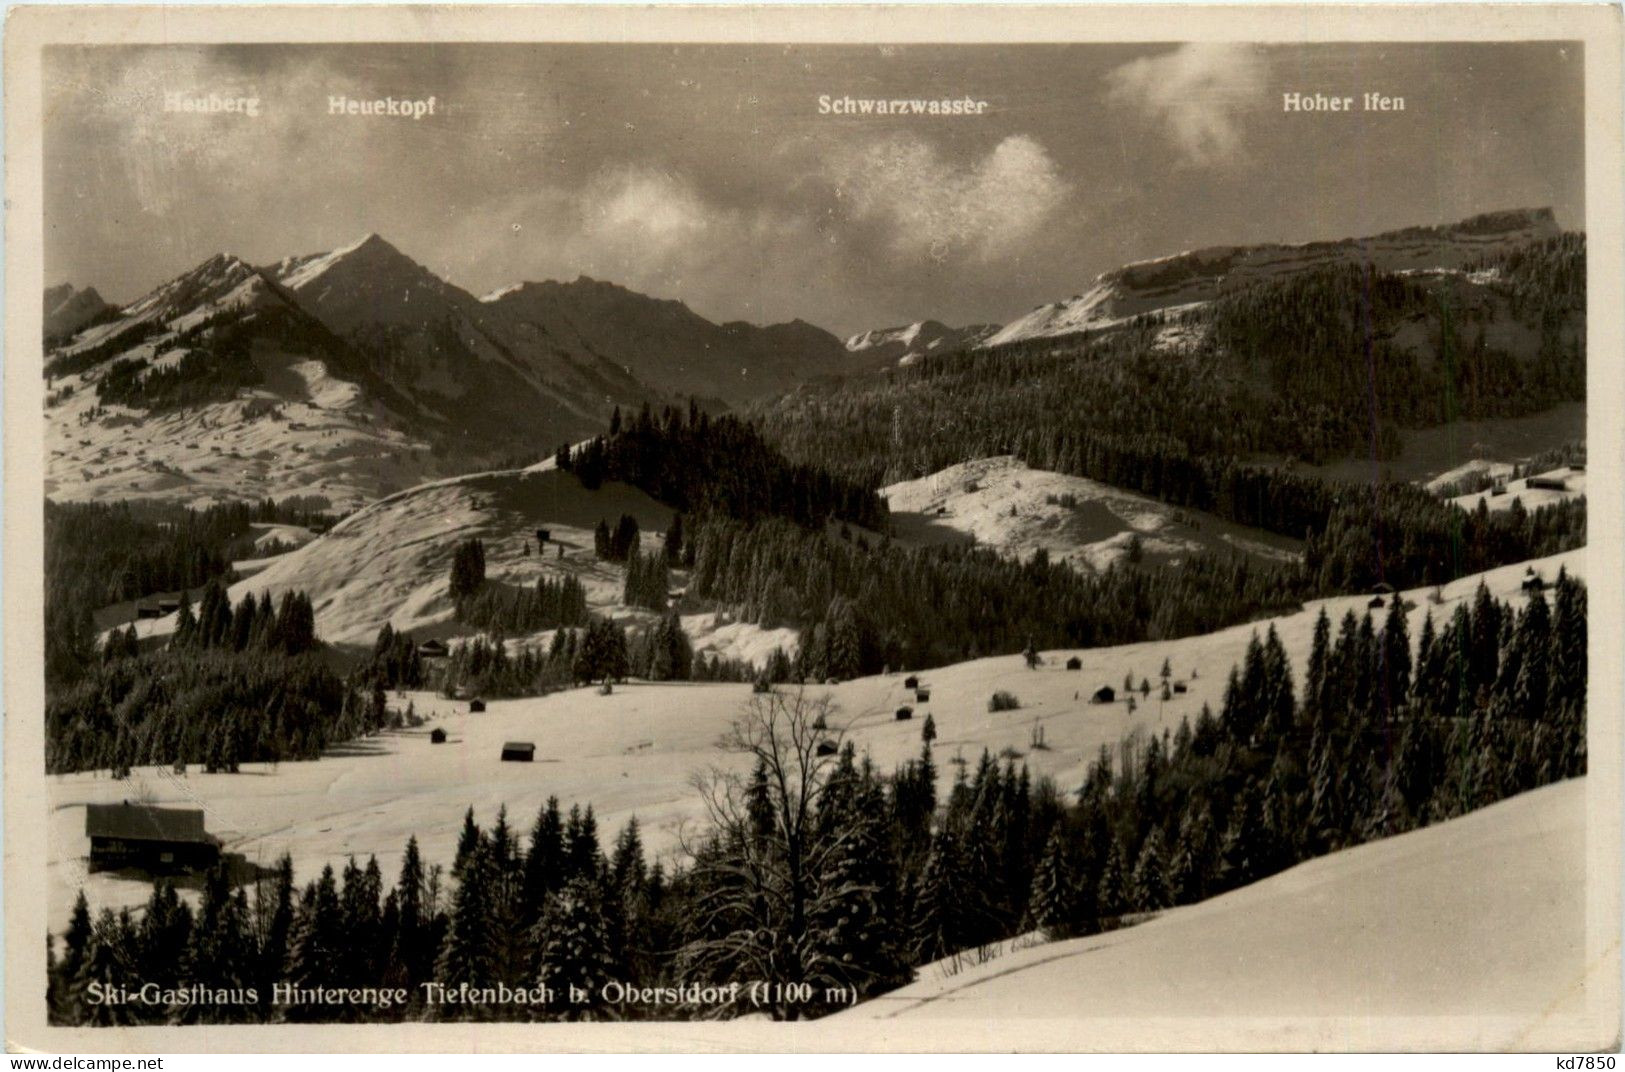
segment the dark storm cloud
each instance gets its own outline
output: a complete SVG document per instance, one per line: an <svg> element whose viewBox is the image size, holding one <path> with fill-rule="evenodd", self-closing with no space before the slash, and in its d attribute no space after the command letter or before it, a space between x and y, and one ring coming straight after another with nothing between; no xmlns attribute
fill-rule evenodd
<svg viewBox="0 0 1625 1072"><path fill-rule="evenodd" d="M372 230L475 293L518 279L593 275L689 303L707 316L765 321L799 316L842 332L926 317L956 322L1008 320L1036 304L1083 291L1094 275L1126 261L1211 244L1343 237L1506 207L1552 205L1566 227L1583 225L1581 55L1575 44L1450 45L850 46L462 45L75 49L47 56L47 274L126 300L221 249L257 262L333 247ZM820 114L819 97L987 100L986 114L935 117ZM1283 113L1283 92L1404 95L1404 113L1309 115ZM329 116L329 97L436 99L433 117ZM166 113L165 92L258 97L259 117Z"/></svg>

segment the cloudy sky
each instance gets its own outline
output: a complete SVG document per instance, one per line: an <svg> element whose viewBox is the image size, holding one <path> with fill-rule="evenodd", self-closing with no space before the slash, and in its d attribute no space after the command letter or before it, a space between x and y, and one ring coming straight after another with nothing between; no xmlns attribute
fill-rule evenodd
<svg viewBox="0 0 1625 1072"><path fill-rule="evenodd" d="M1564 227L1583 227L1582 54L1573 43L1457 45L716 46L478 45L58 49L46 59L46 279L95 286L111 301L127 301L220 250L256 263L332 248L373 232L476 295L516 280L594 276L688 303L707 317L765 322L800 317L841 333L932 317L954 323L1010 320L1037 304L1079 294L1097 274L1125 262L1207 245L1340 238L1511 207L1553 206ZM972 98L988 102L983 115L885 117L820 115L818 98ZM1287 92L1404 97L1403 113L1289 114L1281 106ZM436 115L418 120L328 115L329 96L436 98ZM165 92L259 97L259 116L166 113Z"/></svg>

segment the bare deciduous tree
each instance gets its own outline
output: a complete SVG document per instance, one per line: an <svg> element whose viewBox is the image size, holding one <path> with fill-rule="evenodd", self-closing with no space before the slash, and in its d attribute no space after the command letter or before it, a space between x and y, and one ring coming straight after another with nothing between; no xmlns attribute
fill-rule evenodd
<svg viewBox="0 0 1625 1072"><path fill-rule="evenodd" d="M841 734L832 718L835 708L829 696L797 687L755 693L720 743L723 749L748 759L749 767L713 768L694 778L711 823L706 841L689 848L699 894L693 934L680 959L684 978L811 985L820 996L824 987L862 985L816 925L849 899L874 892L840 864L862 836L855 822L830 820L822 806L840 760L825 742L839 746ZM769 1010L776 1019L797 1019L806 1010L802 1001L775 1001Z"/></svg>

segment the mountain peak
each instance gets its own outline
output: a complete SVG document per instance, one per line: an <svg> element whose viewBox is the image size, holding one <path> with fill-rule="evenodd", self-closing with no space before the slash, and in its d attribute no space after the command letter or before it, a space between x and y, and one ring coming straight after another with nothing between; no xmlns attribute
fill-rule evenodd
<svg viewBox="0 0 1625 1072"><path fill-rule="evenodd" d="M336 254L365 253L386 253L399 254L399 250L375 232L369 232L360 239L350 245L334 251Z"/></svg>
<svg viewBox="0 0 1625 1072"><path fill-rule="evenodd" d="M375 285L391 278L401 281L433 275L415 261L376 233L370 232L357 240L328 252L286 259L269 270L277 281L291 290L300 291L338 267L365 276Z"/></svg>

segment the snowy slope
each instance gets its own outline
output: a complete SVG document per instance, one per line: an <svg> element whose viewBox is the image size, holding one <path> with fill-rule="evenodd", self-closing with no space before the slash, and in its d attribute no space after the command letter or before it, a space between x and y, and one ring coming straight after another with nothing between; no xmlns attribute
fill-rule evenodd
<svg viewBox="0 0 1625 1072"><path fill-rule="evenodd" d="M1289 245L1230 246L1212 247L1134 263L1101 275L1085 293L1043 305L1006 325L981 345L989 347L1030 338L1058 336L1111 325L1151 311L1189 312L1229 289L1337 263L1369 263L1384 271L1439 270L1454 272L1483 257L1560 233L1550 208L1489 214L1446 227L1405 229L1368 238ZM1468 281L1486 285L1489 279L1473 278Z"/></svg>
<svg viewBox="0 0 1625 1072"><path fill-rule="evenodd" d="M868 356L881 365L909 365L926 354L947 352L977 345L999 331L999 325L981 324L952 328L934 320L925 320L901 327L872 330L855 335L846 340L845 349L851 354Z"/></svg>
<svg viewBox="0 0 1625 1072"><path fill-rule="evenodd" d="M1455 497L1448 501L1468 510L1475 510L1482 501L1491 512L1510 510L1514 501L1521 502L1525 509L1532 511L1540 507L1583 496L1586 489L1586 471L1564 467L1541 474L1536 478L1562 481L1565 486L1562 490L1528 487L1528 478L1507 480L1505 494L1496 495L1489 491Z"/></svg>
<svg viewBox="0 0 1625 1072"><path fill-rule="evenodd" d="M401 430L352 383L332 376L325 362L266 348L256 353L255 361L267 378L262 386L241 390L236 399L153 413L121 405L98 405L93 374L65 378L76 390L47 411L45 491L56 501L162 500L196 506L221 501L315 495L327 498L336 510L346 511L435 474L438 465L425 442ZM134 353L151 357L151 343L138 347Z"/></svg>
<svg viewBox="0 0 1625 1072"><path fill-rule="evenodd" d="M160 803L190 801L207 809L209 829L225 837L229 849L268 863L287 850L302 876L352 855L377 854L386 874L395 873L407 836L417 835L429 862L449 863L464 810L472 804L479 822L489 822L504 803L514 821L526 826L549 794L596 806L601 832L614 831L636 814L652 854L674 850L681 827L702 814L689 776L726 759L716 748L719 737L750 697L749 685L623 685L607 698L585 688L538 698L491 702L485 715L425 693L411 697L419 713L438 715L431 725L339 746L318 762L245 766L243 776L193 774L178 780L162 769L142 768L126 783L91 772L49 777L51 925L61 928L82 882L94 906L140 903L148 888L107 875L84 876L83 804L145 795ZM1186 639L1046 654L1041 668L1028 671L1019 655L985 658L922 673L932 699L919 710L932 713L939 735L935 747L943 794L951 785L957 757L973 764L984 749L1013 755L1066 790L1080 785L1099 750L1134 732L1160 734L1197 715L1203 703L1221 706L1224 680L1263 621ZM897 723L892 710L911 698L899 670L813 690L829 693L839 708L835 721L883 771L919 753L921 718ZM1154 692L1131 713L1124 703L1090 705L1087 695L1100 684L1120 685L1125 675L1155 679L1165 657L1190 690L1163 705ZM1272 620L1292 661L1295 682L1303 680L1316 613L1323 604L1335 620L1349 609L1364 613L1365 597L1339 597ZM370 561L407 563L359 538L329 546L335 578L343 551L363 561L363 575L395 584ZM1484 575L1493 593L1519 603L1525 566L1519 563ZM535 740L539 750L535 765L500 763L497 746L506 739ZM1444 586L1434 617L1446 617L1477 588L1477 575ZM1561 565L1583 577L1584 550L1533 563L1550 580ZM1021 700L1019 710L990 715L986 703L993 690L1009 690ZM1413 592L1410 631L1418 636L1429 593ZM339 612L361 592L329 591L328 616ZM426 737L433 724L447 727L454 744L431 748ZM279 559L283 563L316 552L329 536ZM1046 750L1030 747L1035 727L1042 727ZM1063 669L1073 653L1083 661L1080 672ZM426 510L416 524L428 529L435 519Z"/></svg>
<svg viewBox="0 0 1625 1072"><path fill-rule="evenodd" d="M942 964L928 966L916 983L843 1014L849 1017L996 1021L1026 1018L1188 1017L1237 1021L1269 1017L1276 1033L1259 1036L1268 1048L1300 1048L1318 1038L1327 1049L1371 1045L1365 1017L1468 1017L1429 1049L1454 1039L1454 1048L1524 1048L1540 1036L1575 1041L1555 1029L1586 1009L1586 781L1578 779L1537 790L1442 824L1323 857L1207 902L1168 911L1152 921L1108 934L1031 947L950 975Z"/></svg>
<svg viewBox="0 0 1625 1072"><path fill-rule="evenodd" d="M1241 552L1256 558L1280 561L1301 555L1301 542L1227 521L1201 511L1176 508L1154 499L1080 477L1029 468L1010 455L958 464L922 478L883 487L898 539L924 544L970 540L1024 561L1040 548L1054 561L1067 561L1082 569L1103 569L1126 557L1136 536L1147 560L1175 562L1200 552Z"/></svg>

